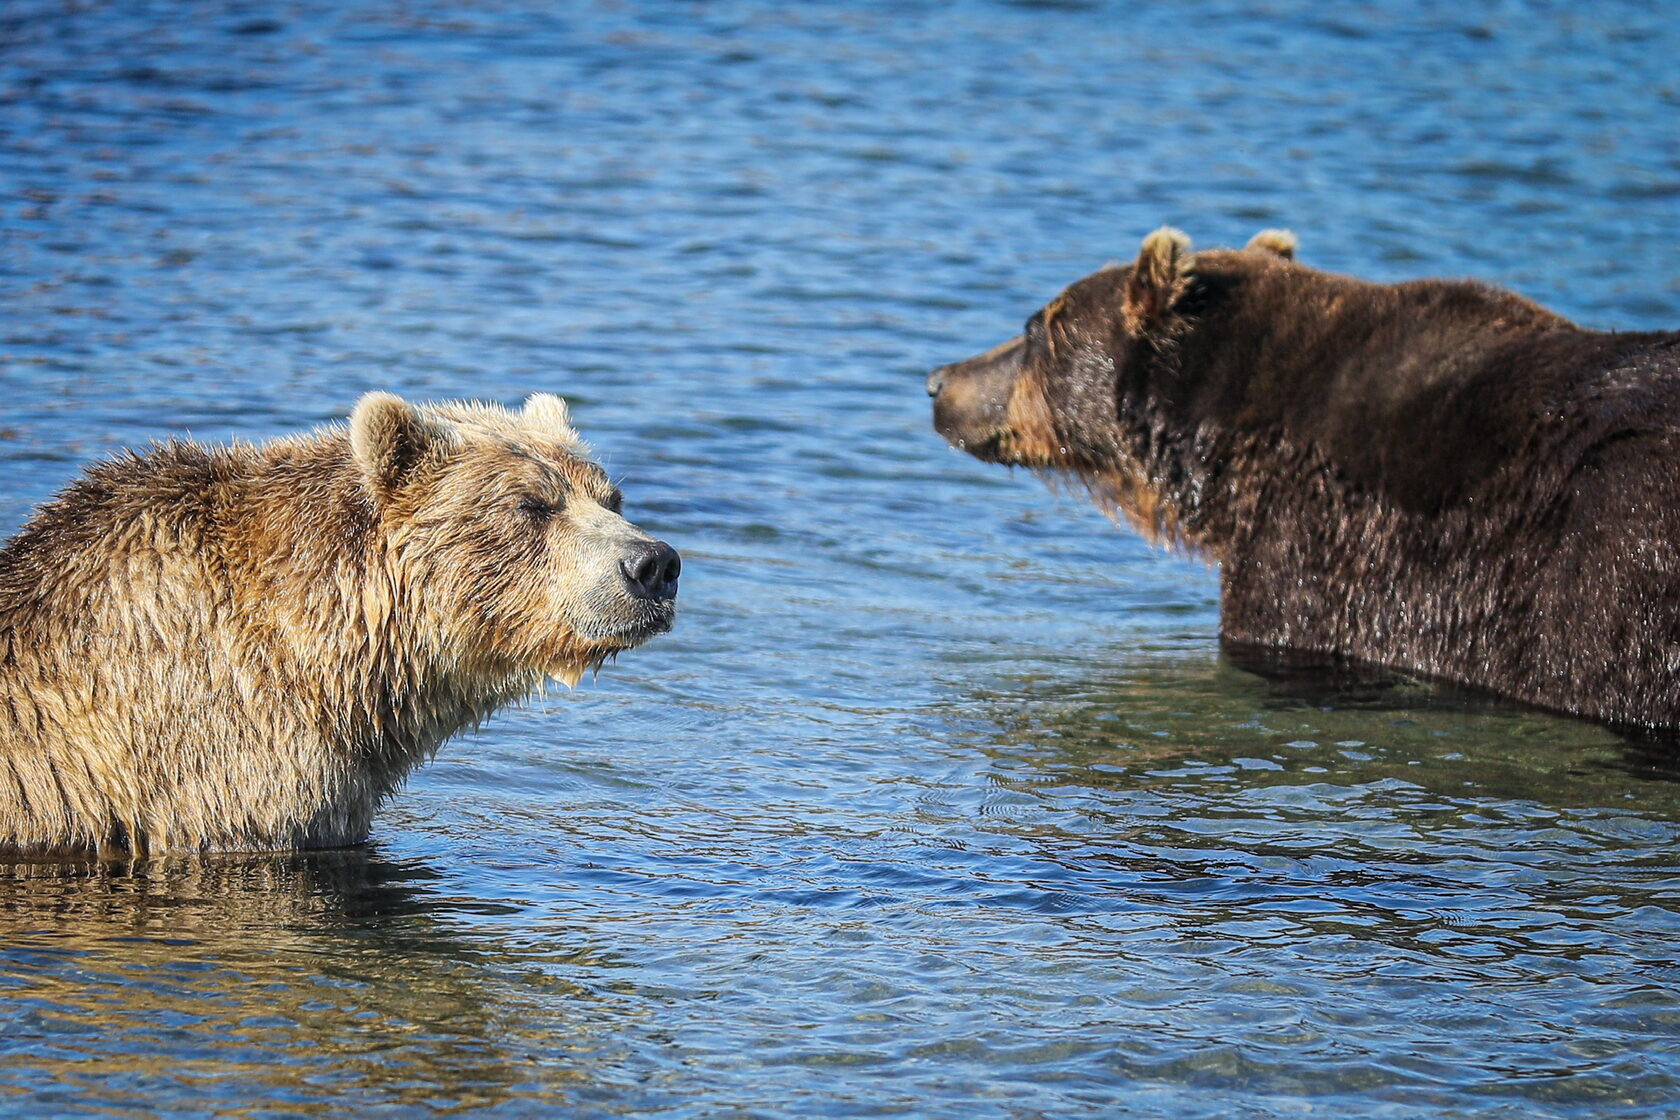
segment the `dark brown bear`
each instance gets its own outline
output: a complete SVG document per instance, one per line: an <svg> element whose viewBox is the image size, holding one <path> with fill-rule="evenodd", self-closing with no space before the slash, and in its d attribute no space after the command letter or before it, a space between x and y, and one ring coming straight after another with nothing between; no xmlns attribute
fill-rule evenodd
<svg viewBox="0 0 1680 1120"><path fill-rule="evenodd" d="M1224 639L1235 644L1338 654L1475 686L1551 708L1617 723L1673 728L1680 718L1680 332L1610 333L1585 330L1521 297L1476 283L1432 279L1383 286L1298 265L1293 235L1267 230L1241 251L1191 253L1185 236L1166 228L1147 237L1137 261L1083 278L1031 318L1022 337L928 376L937 431L983 460L1071 476L1151 538L1198 548L1221 565Z"/></svg>

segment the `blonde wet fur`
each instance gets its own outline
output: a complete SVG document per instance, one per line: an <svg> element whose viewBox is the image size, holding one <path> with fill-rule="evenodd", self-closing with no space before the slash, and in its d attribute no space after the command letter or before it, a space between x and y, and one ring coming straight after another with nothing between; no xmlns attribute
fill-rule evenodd
<svg viewBox="0 0 1680 1120"><path fill-rule="evenodd" d="M380 803L450 735L531 690L547 673L569 681L671 624L676 555L622 518L618 491L591 461L559 398L538 394L519 411L486 404L411 405L389 394L368 394L348 423L258 446L172 442L99 464L50 502L0 552L0 849L37 853L315 847L361 842ZM670 585L657 595L635 594L621 573L625 560L657 547L672 558Z"/></svg>

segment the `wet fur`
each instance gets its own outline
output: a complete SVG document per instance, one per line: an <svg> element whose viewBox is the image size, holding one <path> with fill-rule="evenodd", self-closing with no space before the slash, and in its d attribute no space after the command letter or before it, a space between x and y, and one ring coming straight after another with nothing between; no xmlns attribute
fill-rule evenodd
<svg viewBox="0 0 1680 1120"><path fill-rule="evenodd" d="M947 408L940 429L982 457L1071 477L1153 539L1198 549L1222 566L1222 632L1231 643L1338 654L1469 684L1541 705L1618 723L1680 725L1680 505L1674 488L1680 455L1680 334L1587 331L1519 296L1477 283L1441 280L1378 285L1297 265L1293 235L1266 230L1243 250L1192 253L1181 233L1152 234L1133 264L1097 273L1066 290L1027 327L1002 422L975 408ZM965 378L984 377L994 397L1006 371L962 363L934 373L943 397Z"/></svg>
<svg viewBox="0 0 1680 1120"><path fill-rule="evenodd" d="M421 408L375 393L361 403L351 425L259 446L208 447L178 441L99 464L50 502L0 552L0 848L26 852L157 852L169 849L267 849L340 845L363 840L376 807L450 735L532 689L547 671L574 677L632 642L584 626L600 607L584 601L581 533L561 524L535 532L518 502L543 487L592 518L612 492L553 398L537 399L522 413L477 404Z"/></svg>

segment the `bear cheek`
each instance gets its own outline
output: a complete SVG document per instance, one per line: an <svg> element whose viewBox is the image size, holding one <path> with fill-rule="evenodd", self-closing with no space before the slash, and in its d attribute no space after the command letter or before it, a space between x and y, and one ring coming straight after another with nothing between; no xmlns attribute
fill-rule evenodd
<svg viewBox="0 0 1680 1120"><path fill-rule="evenodd" d="M603 630L603 622L613 615L619 580L617 569L603 549L592 546L590 539L562 526L550 534L550 546L541 569L527 584L522 610L531 634L546 651L564 653L583 642L593 641Z"/></svg>
<svg viewBox="0 0 1680 1120"><path fill-rule="evenodd" d="M1068 450L1065 440L1056 432L1053 413L1042 374L1037 371L1029 371L1015 381L1007 407L1004 432L999 444L999 461L1010 465L1037 468L1054 468L1068 465Z"/></svg>

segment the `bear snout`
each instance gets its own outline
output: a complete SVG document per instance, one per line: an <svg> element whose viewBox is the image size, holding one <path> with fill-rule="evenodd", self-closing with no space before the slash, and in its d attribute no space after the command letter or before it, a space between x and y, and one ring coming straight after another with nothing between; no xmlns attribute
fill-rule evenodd
<svg viewBox="0 0 1680 1120"><path fill-rule="evenodd" d="M670 600L676 597L682 562L676 550L661 540L648 540L635 543L619 563L619 568L630 594L637 599Z"/></svg>
<svg viewBox="0 0 1680 1120"><path fill-rule="evenodd" d="M1007 425L1007 405L1011 383L990 370L977 371L960 364L940 368L929 375L929 386L933 393L933 426L951 445L983 458L988 458L988 449L996 444Z"/></svg>
<svg viewBox="0 0 1680 1120"><path fill-rule="evenodd" d="M1010 402L1023 369L1025 340L1019 336L973 358L937 367L927 375L926 386L933 403L933 426L953 446L984 460L995 461L1010 427Z"/></svg>

